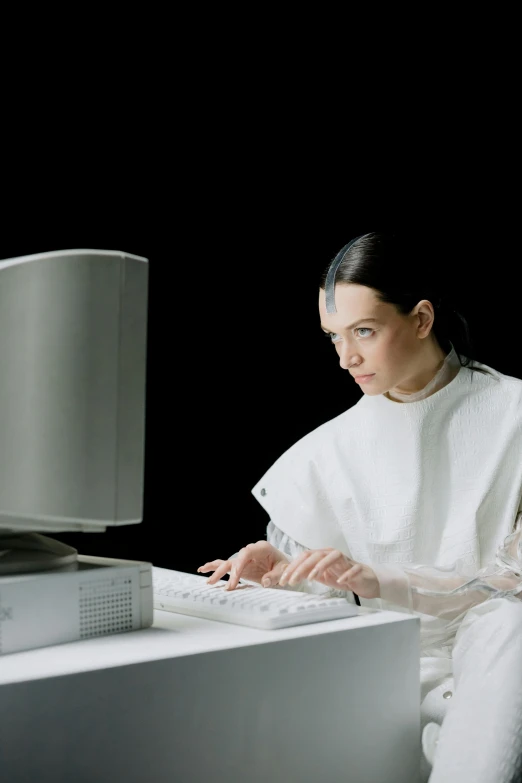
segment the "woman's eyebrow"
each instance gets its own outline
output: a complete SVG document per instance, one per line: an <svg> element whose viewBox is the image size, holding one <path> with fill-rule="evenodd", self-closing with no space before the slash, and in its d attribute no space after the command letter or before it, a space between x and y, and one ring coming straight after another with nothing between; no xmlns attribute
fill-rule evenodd
<svg viewBox="0 0 522 783"><path fill-rule="evenodd" d="M373 322L378 323L378 319L370 317L368 318L362 318L348 326L344 327L344 331L348 331L356 327L360 324L364 322ZM332 331L321 324L322 330L329 333L334 333Z"/></svg>

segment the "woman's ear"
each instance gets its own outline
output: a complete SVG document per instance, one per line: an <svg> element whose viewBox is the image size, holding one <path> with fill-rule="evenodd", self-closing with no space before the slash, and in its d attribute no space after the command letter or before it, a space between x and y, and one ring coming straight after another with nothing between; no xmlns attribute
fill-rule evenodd
<svg viewBox="0 0 522 783"><path fill-rule="evenodd" d="M434 321L434 309L432 303L428 300L421 300L413 309L410 314L417 317L417 335L420 339L424 339L430 334Z"/></svg>

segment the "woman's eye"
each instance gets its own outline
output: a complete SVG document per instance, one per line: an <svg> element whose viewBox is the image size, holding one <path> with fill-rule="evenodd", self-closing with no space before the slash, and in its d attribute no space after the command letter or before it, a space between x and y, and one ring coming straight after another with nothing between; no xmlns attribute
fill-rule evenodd
<svg viewBox="0 0 522 783"><path fill-rule="evenodd" d="M366 338L371 337L375 330L368 327L360 327L353 330L356 337L362 339ZM331 332L325 332L326 335L331 343L335 344L339 342L343 339L341 335L337 333Z"/></svg>

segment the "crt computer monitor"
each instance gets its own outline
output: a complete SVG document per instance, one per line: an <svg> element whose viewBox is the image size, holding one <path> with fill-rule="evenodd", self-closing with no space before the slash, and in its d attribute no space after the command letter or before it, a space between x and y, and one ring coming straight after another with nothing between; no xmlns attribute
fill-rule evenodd
<svg viewBox="0 0 522 783"><path fill-rule="evenodd" d="M0 574L58 567L74 561L77 551L42 534L70 531L103 531L108 526L142 523L143 511L147 313L148 297L148 258L111 250L78 249L53 251L0 260Z"/></svg>

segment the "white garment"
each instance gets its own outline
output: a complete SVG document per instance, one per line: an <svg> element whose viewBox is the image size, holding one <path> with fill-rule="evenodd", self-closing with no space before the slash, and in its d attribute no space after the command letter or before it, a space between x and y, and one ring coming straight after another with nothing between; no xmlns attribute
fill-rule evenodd
<svg viewBox="0 0 522 783"><path fill-rule="evenodd" d="M383 396L363 396L355 406L304 436L277 460L252 490L275 527L307 549L334 547L359 562L371 564L383 585L382 600L365 602L391 609L423 612L422 622L424 649L438 655L453 641L458 613L440 620L448 601L434 605L431 599L412 607L412 586L422 589L422 567L429 587L446 598L449 586L453 588L469 582L480 573L516 578L502 588L517 591L522 565L519 560L520 540L511 540L522 499L522 381L479 364L480 373L463 366L451 382L428 398L407 404L394 402Z"/></svg>
<svg viewBox="0 0 522 783"><path fill-rule="evenodd" d="M304 549L334 547L357 561L371 564L380 579L382 600L360 602L400 611L413 611L421 617L422 725L431 719L441 723L453 700L443 700L443 692L453 691L453 645L461 623L481 610L500 605L521 595L522 560L521 523L522 473L522 381L475 362L476 371L462 366L444 387L426 397L405 404L386 398L364 396L354 407L305 436L280 457L251 491L270 516L266 539L292 558ZM304 582L299 588L316 591L318 583Z"/></svg>
<svg viewBox="0 0 522 783"><path fill-rule="evenodd" d="M455 689L442 724L435 753L430 783L521 783L522 773L522 602L506 597L487 601L470 610L462 622L457 634L453 652Z"/></svg>

